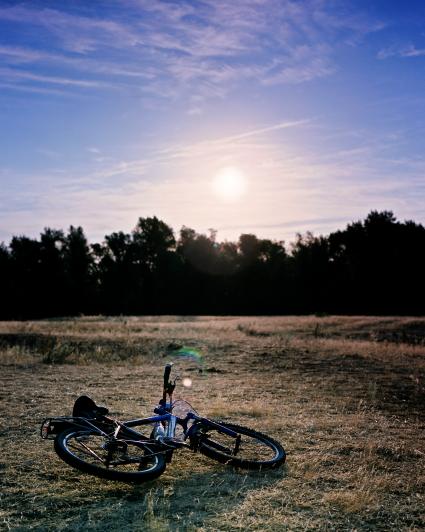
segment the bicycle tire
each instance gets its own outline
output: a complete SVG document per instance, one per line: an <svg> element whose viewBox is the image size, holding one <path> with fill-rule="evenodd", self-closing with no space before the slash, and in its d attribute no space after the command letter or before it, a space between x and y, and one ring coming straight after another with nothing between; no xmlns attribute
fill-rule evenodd
<svg viewBox="0 0 425 532"><path fill-rule="evenodd" d="M269 436L249 428L235 424L219 421L214 421L237 433L241 436L241 444L236 456L234 453L233 455L235 439L225 435L214 428L204 427L205 432L202 433L198 442L198 448L201 453L208 457L221 463L250 470L273 469L278 467L284 463L286 459L286 453L281 444ZM228 449L225 445L229 445Z"/></svg>
<svg viewBox="0 0 425 532"><path fill-rule="evenodd" d="M54 443L54 448L59 457L72 467L86 473L106 479L126 482L139 483L152 480L160 476L164 471L166 467L165 455L160 452L158 447L159 454L144 451L142 457L143 448L130 440L126 440L127 447L131 446L133 454L137 452L131 462L126 463L124 462L114 464L115 467L120 466L124 467L130 465L132 471L113 469L108 465L96 465L102 461L101 454L105 455L108 438L102 436L94 430L79 430L72 428L64 431L56 436ZM90 439L95 450L85 444L84 439ZM72 448L75 442L77 448ZM91 454L92 450L94 454L92 459ZM144 470L140 469L143 463ZM128 449L124 450L127 454ZM140 462L136 461L141 458ZM137 470L132 470L137 467Z"/></svg>

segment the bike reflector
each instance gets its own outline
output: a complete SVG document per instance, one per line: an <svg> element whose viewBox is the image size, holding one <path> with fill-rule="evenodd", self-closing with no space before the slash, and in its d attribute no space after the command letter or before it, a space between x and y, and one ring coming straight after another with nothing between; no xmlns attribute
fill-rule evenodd
<svg viewBox="0 0 425 532"><path fill-rule="evenodd" d="M66 419L56 418L46 418L42 423L40 428L40 432L41 438L46 439L51 439L61 432L65 430L71 426L70 422Z"/></svg>
<svg viewBox="0 0 425 532"><path fill-rule="evenodd" d="M51 431L50 428L50 419L45 419L42 424L41 427L40 432L41 436L43 439L47 439Z"/></svg>

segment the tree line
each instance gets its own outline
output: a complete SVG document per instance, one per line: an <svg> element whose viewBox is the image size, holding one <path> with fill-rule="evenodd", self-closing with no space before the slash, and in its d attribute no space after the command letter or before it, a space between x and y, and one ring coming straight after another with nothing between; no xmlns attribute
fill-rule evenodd
<svg viewBox="0 0 425 532"><path fill-rule="evenodd" d="M67 232L46 227L38 240L23 236L14 236L8 245L0 243L0 319L19 319L90 314L276 314L333 313L356 314L423 314L425 310L425 227L412 221L399 222L391 211L372 211L364 220L348 224L346 228L325 236L301 235L287 248L282 241L259 238L253 234L242 234L236 242L218 242L214 230L206 235L184 226L176 237L172 228L156 217L140 218L132 233L116 232L105 236L104 242L89 244L82 228L71 226Z"/></svg>

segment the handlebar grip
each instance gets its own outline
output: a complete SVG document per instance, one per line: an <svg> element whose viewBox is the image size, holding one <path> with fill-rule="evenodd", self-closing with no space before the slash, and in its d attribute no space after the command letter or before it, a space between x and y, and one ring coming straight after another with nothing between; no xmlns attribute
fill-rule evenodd
<svg viewBox="0 0 425 532"><path fill-rule="evenodd" d="M171 371L172 365L171 363L170 363L165 366L164 377L164 387L166 387L168 383Z"/></svg>

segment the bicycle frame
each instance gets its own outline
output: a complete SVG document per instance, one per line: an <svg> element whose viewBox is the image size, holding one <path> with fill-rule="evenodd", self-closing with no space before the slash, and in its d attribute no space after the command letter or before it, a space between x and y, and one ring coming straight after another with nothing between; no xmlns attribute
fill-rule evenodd
<svg viewBox="0 0 425 532"><path fill-rule="evenodd" d="M235 453L239 447L240 435L231 429L209 419L198 415L193 412L188 412L184 419L172 414L173 406L172 397L176 381L170 384L169 379L172 365L167 363L164 374L163 396L158 405L154 409L155 416L134 419L122 422L104 415L98 415L94 413L92 418L74 416L70 417L46 418L43 422L41 428L41 436L45 439L56 434L69 427L94 430L100 434L113 440L129 440L143 447L147 445L159 446L161 452L167 453L167 461L171 461L172 451L181 447L188 447L196 451L198 446L198 433L203 430L214 429L235 439ZM133 428L152 424L154 428L149 439ZM175 436L177 425L181 426L183 430L183 438L177 440ZM189 427L189 421L194 421ZM167 403L167 394L170 398ZM216 448L221 448L218 443ZM185 443L189 438L189 444ZM114 427L113 431L109 430Z"/></svg>
<svg viewBox="0 0 425 532"><path fill-rule="evenodd" d="M177 424L183 427L185 441L188 437L191 442L195 430L201 425L205 428L213 428L227 435L236 439L238 444L238 434L230 429L208 419L199 416L193 412L189 412L183 420L172 414L173 404L173 394L176 384L176 379L173 383L169 381L171 372L172 364L167 364L164 371L163 394L158 406L154 409L154 413L159 414L155 416L127 421L123 425L127 428L155 423L154 439L164 443L168 440L176 444L175 437L175 432ZM195 421L188 430L188 422L191 420ZM163 423L166 423L166 431L163 430ZM167 394L169 397L169 403L167 403ZM180 445L185 445L182 441Z"/></svg>
<svg viewBox="0 0 425 532"><path fill-rule="evenodd" d="M84 472L107 479L134 482L141 482L156 478L164 472L167 463L171 462L175 450L186 448L204 455L223 464L248 469L272 469L284 463L286 454L282 446L270 437L247 427L225 421L219 422L198 415L187 401L180 399L173 402L172 397L177 379L169 383L171 364L167 364L164 373L164 385L162 398L154 409L154 415L142 418L132 419L123 422L109 416L109 411L106 407L98 405L89 397L84 395L78 397L74 404L72 416L46 418L41 425L41 438L46 439L55 438L54 447L59 457L71 466Z"/></svg>
<svg viewBox="0 0 425 532"><path fill-rule="evenodd" d="M156 423L167 423L167 427L165 433L165 438L169 438L171 439L175 437L175 431L177 424L183 427L185 439L191 436L191 429L197 425L193 424L188 430L187 424L190 419L197 422L206 428L213 428L231 437L237 438L238 434L230 429L213 421L195 414L191 412L187 414L186 418L181 419L169 412L159 415L150 417L131 420L122 423L123 427L128 428ZM136 431L132 431L135 435L140 433Z"/></svg>
<svg viewBox="0 0 425 532"><path fill-rule="evenodd" d="M45 439L62 431L67 426L74 426L83 429L89 428L98 431L101 435L107 436L106 432L100 428L103 424L112 422L117 425L113 435L116 439L121 430L134 441L139 441L145 445L154 442L132 428L147 425L154 425L155 429L161 425L166 424L166 430L154 432L154 437L155 443L161 443L168 447L176 447L187 446L184 440L191 440L196 430L201 426L204 428L213 428L227 435L236 439L239 437L237 433L230 429L218 423L191 412L182 420L167 410L170 405L156 407L154 411L165 412L158 415L143 418L139 418L122 422L115 420L106 416L98 419L89 419L81 417L68 417L46 418L41 425L41 437ZM175 431L177 425L183 426L184 436L183 442L175 440ZM190 420L195 421L189 429L187 425Z"/></svg>

